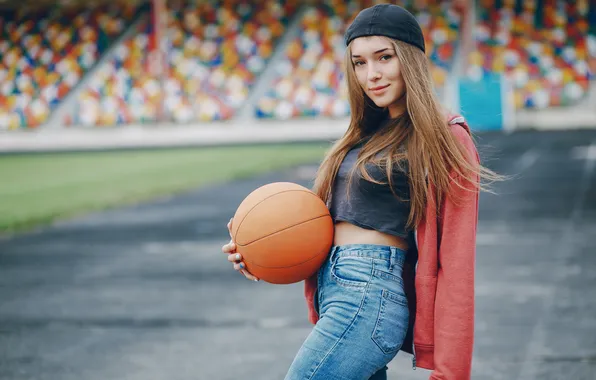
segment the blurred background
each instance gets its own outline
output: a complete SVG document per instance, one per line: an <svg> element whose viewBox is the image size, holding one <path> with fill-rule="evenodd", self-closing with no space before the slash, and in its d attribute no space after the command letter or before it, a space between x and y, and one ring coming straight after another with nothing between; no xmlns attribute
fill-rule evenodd
<svg viewBox="0 0 596 380"><path fill-rule="evenodd" d="M282 286L249 283L232 269L220 249L229 239L225 225L243 198L257 187L273 181L293 181L310 187L322 155L348 126L350 112L343 70L343 32L361 9L389 1L407 7L417 18L423 29L436 93L447 108L464 116L471 126L484 164L509 178L481 196L477 245L476 332L473 379L596 379L596 31L596 1L524 0L381 1L363 0L94 0L0 0L0 379L281 379L309 330L301 284ZM389 366L389 378L426 379L429 371L412 369L410 356L401 352Z"/></svg>

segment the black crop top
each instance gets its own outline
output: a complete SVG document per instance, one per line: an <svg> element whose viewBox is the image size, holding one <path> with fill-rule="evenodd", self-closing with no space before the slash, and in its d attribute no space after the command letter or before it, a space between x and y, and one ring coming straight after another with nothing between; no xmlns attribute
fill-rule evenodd
<svg viewBox="0 0 596 380"><path fill-rule="evenodd" d="M366 168L371 177L386 184L381 185L366 180L357 171L353 175L348 200L346 190L349 174L356 161L362 146L362 142L348 152L340 167L333 186L329 208L334 222L344 221L366 229L370 229L404 238L413 239L413 231L406 230L406 225L410 210L410 194L407 172L407 165L393 165L393 189L400 199L396 198L387 183L387 176L386 169L373 164L367 164Z"/></svg>

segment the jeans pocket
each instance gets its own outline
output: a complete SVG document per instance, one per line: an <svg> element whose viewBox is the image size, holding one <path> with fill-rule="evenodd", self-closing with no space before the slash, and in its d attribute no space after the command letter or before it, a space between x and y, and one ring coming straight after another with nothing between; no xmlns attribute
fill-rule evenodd
<svg viewBox="0 0 596 380"><path fill-rule="evenodd" d="M372 336L373 340L382 351L386 354L396 353L401 347L408 331L409 317L408 303L405 295L391 292L383 288L381 301L377 321Z"/></svg>
<svg viewBox="0 0 596 380"><path fill-rule="evenodd" d="M372 260L373 259L355 256L338 256L333 262L331 268L331 275L337 283L345 287L360 288L364 288L371 280L373 268L372 267Z"/></svg>

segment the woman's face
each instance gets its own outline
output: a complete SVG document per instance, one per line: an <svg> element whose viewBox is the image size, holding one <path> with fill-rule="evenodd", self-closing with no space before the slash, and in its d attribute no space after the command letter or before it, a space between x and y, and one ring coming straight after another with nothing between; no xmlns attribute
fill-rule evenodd
<svg viewBox="0 0 596 380"><path fill-rule="evenodd" d="M399 63L393 45L385 39L378 36L371 36L369 37L362 37L354 39L351 45L351 57L357 79L364 91L375 104L381 108L388 108L390 116L394 118L398 116L406 110L405 96L405 86Z"/></svg>

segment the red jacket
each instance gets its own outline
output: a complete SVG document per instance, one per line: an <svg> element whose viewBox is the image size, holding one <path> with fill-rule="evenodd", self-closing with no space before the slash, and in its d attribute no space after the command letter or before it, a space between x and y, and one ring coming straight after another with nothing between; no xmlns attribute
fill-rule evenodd
<svg viewBox="0 0 596 380"><path fill-rule="evenodd" d="M403 274L404 286L409 302L411 325L405 341L402 350L414 354L413 365L432 370L430 380L470 380L473 345L474 321L474 279L476 232L478 215L478 191L466 191L454 184L449 191L454 192L456 205L449 197L444 197L438 217L435 202L428 201L425 217L418 226L416 233L418 259L417 266L406 263ZM449 121L453 134L465 147L472 162L479 162L478 153L470 135L470 129L462 117L450 116ZM309 319L313 324L317 322L318 316L313 303L317 285L316 275L305 281L305 294L309 311ZM431 185L429 199L434 199L434 191Z"/></svg>

